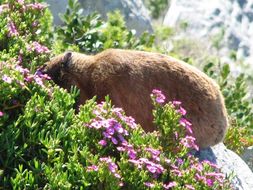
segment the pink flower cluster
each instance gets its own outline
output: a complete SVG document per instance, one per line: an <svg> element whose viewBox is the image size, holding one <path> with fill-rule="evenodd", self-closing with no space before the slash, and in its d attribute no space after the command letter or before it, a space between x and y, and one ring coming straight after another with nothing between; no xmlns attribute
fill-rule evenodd
<svg viewBox="0 0 253 190"><path fill-rule="evenodd" d="M137 159L129 159L129 162L134 164L135 165L140 169L142 168L146 168L148 172L149 171L152 174L154 178L158 178L160 175L161 174L165 171L164 167L156 161L151 160L146 158L141 158Z"/></svg>
<svg viewBox="0 0 253 190"><path fill-rule="evenodd" d="M22 87L26 86L25 85L25 82L29 83L33 81L37 83L39 85L43 87L44 87L44 85L43 81L46 80L50 80L50 77L48 75L44 74L43 74L39 71L38 71L34 74L30 74L30 72L27 68L23 68L23 67L19 65L15 65L14 68L14 70L20 73L24 77L24 83L23 81L19 80L16 80L5 74L2 76L2 80L7 83L10 84L14 81ZM5 63L6 65L8 64L6 63ZM11 67L12 69L12 66Z"/></svg>
<svg viewBox="0 0 253 190"><path fill-rule="evenodd" d="M187 136L183 138L180 140L180 142L181 144L186 147L190 149L192 149L192 148L198 151L199 149L199 147L195 144L195 140L197 140L193 137L191 136Z"/></svg>
<svg viewBox="0 0 253 190"><path fill-rule="evenodd" d="M2 77L2 80L7 83L11 84L12 82L12 78L11 78L8 76L4 74Z"/></svg>
<svg viewBox="0 0 253 190"><path fill-rule="evenodd" d="M30 3L32 4L28 4L27 3L26 8L30 8L36 10L40 10L38 11L45 9L48 5L47 4L37 3Z"/></svg>
<svg viewBox="0 0 253 190"><path fill-rule="evenodd" d="M25 1L23 0L17 0L17 4L18 2L21 6L22 4L22 6L24 10L31 9L40 11L41 10L46 9L44 8L48 7L48 5L43 3L36 3L38 2L33 3L25 4Z"/></svg>
<svg viewBox="0 0 253 190"><path fill-rule="evenodd" d="M165 101L165 97L160 90L154 89L152 92L151 97L154 97L156 102L156 103L161 104L163 104Z"/></svg>
<svg viewBox="0 0 253 190"><path fill-rule="evenodd" d="M121 175L119 173L118 167L116 163L112 161L113 160L109 157L102 157L98 160L101 162L97 165L95 165L87 166L86 169L87 172L91 172L93 171L97 172L101 166L102 167L105 163L106 164L109 170L113 175L116 178L120 180L122 179ZM119 186L123 186L123 182L121 180L119 183Z"/></svg>
<svg viewBox="0 0 253 190"><path fill-rule="evenodd" d="M8 37L18 36L19 34L15 25L13 21L9 20L8 24L7 28L8 26Z"/></svg>
<svg viewBox="0 0 253 190"><path fill-rule="evenodd" d="M30 51L34 51L39 54L46 53L50 53L50 51L47 47L42 45L38 42L32 42L31 44L27 46L27 50Z"/></svg>
<svg viewBox="0 0 253 190"><path fill-rule="evenodd" d="M193 175L196 181L211 187L218 181L221 185L226 177L222 174L214 172L205 173L205 165L208 165L215 170L216 166L207 161L203 162L200 162L190 154L187 161L191 165L185 168L183 167L185 159L178 158L173 162L162 154L160 150L150 147L137 148L132 144L128 142L130 135L127 129L132 130L136 129L136 125L133 118L125 116L121 108L112 108L110 113L113 116L108 118L108 112L106 109L106 103L102 102L101 104L97 105L93 112L95 114L95 118L90 123L85 125L87 128L99 131L102 137L98 142L99 145L103 147L109 146L115 147L115 150L126 155L130 164L139 170L144 170L148 172L150 176L150 181L143 182L145 186L151 188L155 187L157 184L165 189L169 189L178 186L178 182L174 181L166 182L160 182L156 181L164 174L169 173L171 179L184 178L189 174ZM120 185L123 185L123 179L119 173L119 166L109 157L103 157L99 159L100 163L97 165L91 165L86 168L88 172L94 171L98 171L100 167L102 167L101 163L106 163L110 172L118 179L120 180ZM171 102L177 111L182 116L179 122L181 126L185 128L188 133L192 133L191 128L191 123L184 118L183 117L187 112L181 107L181 102L177 101ZM195 138L187 134L185 137L178 139L183 146L190 149L198 149L197 145L195 145ZM159 91L154 90L155 94L150 95L155 99L158 104L164 103L165 99L164 95ZM193 190L195 189L193 184L183 184L185 189Z"/></svg>
<svg viewBox="0 0 253 190"><path fill-rule="evenodd" d="M99 159L101 162L105 162L107 164L110 171L116 178L120 179L121 177L119 173L118 172L118 167L116 163L115 165L115 161L114 163L111 158L107 157L103 157Z"/></svg>
<svg viewBox="0 0 253 190"><path fill-rule="evenodd" d="M110 140L114 145L125 143L126 141L124 137L129 135L127 131L127 130L124 129L121 124L114 119L112 118L108 119L100 118L95 118L90 125L88 125L89 128L102 129L103 132L102 133L104 138L103 139L99 141L99 144L105 147Z"/></svg>

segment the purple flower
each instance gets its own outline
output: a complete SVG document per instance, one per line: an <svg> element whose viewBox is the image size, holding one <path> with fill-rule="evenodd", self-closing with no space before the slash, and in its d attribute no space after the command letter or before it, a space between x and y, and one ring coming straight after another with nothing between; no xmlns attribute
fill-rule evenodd
<svg viewBox="0 0 253 190"><path fill-rule="evenodd" d="M187 184L185 185L186 189L193 190L195 190L195 188L191 185Z"/></svg>
<svg viewBox="0 0 253 190"><path fill-rule="evenodd" d="M35 75L36 75L42 79L51 80L51 77L46 74L43 74L41 70L37 70L35 73Z"/></svg>
<svg viewBox="0 0 253 190"><path fill-rule="evenodd" d="M31 8L37 10L41 10L47 7L47 5L46 4L38 3L30 3L32 4L27 4L26 6L27 8Z"/></svg>
<svg viewBox="0 0 253 190"><path fill-rule="evenodd" d="M18 3L22 5L24 4L24 0L17 0Z"/></svg>
<svg viewBox="0 0 253 190"><path fill-rule="evenodd" d="M104 140L101 140L97 143L102 146L106 146L107 145L107 141L103 139Z"/></svg>
<svg viewBox="0 0 253 190"><path fill-rule="evenodd" d="M94 165L90 166L87 167L87 172L96 171L98 171L98 166Z"/></svg>
<svg viewBox="0 0 253 190"><path fill-rule="evenodd" d="M115 172L114 175L116 178L120 179L121 178L120 174L119 174Z"/></svg>
<svg viewBox="0 0 253 190"><path fill-rule="evenodd" d="M13 21L9 21L8 24L8 37L14 36L18 36L18 32L15 25Z"/></svg>
<svg viewBox="0 0 253 190"><path fill-rule="evenodd" d="M165 97L160 90L154 89L152 92L152 96L154 97L156 102L159 104L161 104L165 102Z"/></svg>
<svg viewBox="0 0 253 190"><path fill-rule="evenodd" d="M181 118L179 121L180 125L181 125L186 128L187 132L191 134L193 133L191 128L192 124L187 120L185 118Z"/></svg>
<svg viewBox="0 0 253 190"><path fill-rule="evenodd" d="M145 148L145 150L149 152L154 156L159 156L160 155L160 151L155 149L149 148Z"/></svg>
<svg viewBox="0 0 253 190"><path fill-rule="evenodd" d="M122 127L120 123L115 123L114 128L118 133L123 133L124 131L124 129Z"/></svg>
<svg viewBox="0 0 253 190"><path fill-rule="evenodd" d="M213 185L213 180L210 179L206 179L206 184L210 187L214 186Z"/></svg>
<svg viewBox="0 0 253 190"><path fill-rule="evenodd" d="M160 164L156 164L151 162L151 163L146 166L146 167L148 170L150 172L154 174L156 173L157 174L161 174L164 170L164 169Z"/></svg>
<svg viewBox="0 0 253 190"><path fill-rule="evenodd" d="M142 163L138 160L132 159L127 160L131 163L135 164L136 165L140 165Z"/></svg>
<svg viewBox="0 0 253 190"><path fill-rule="evenodd" d="M127 116L129 117L122 118L131 129L135 129L137 126L136 122L135 124L135 119L133 117ZM126 130L125 133L127 132ZM124 134L127 135L129 134Z"/></svg>
<svg viewBox="0 0 253 190"><path fill-rule="evenodd" d="M106 162L107 163L112 162L111 158L107 157L101 157L99 160L102 162Z"/></svg>
<svg viewBox="0 0 253 190"><path fill-rule="evenodd" d="M120 135L117 135L119 139L123 144L124 142L127 143L127 142L123 136L119 134Z"/></svg>
<svg viewBox="0 0 253 190"><path fill-rule="evenodd" d="M115 131L113 127L108 127L106 130L106 132L110 135L114 135Z"/></svg>
<svg viewBox="0 0 253 190"><path fill-rule="evenodd" d="M117 149L118 151L122 152L126 150L124 147L120 146L118 146Z"/></svg>
<svg viewBox="0 0 253 190"><path fill-rule="evenodd" d="M117 117L121 119L125 117L123 115L122 112L123 114L123 109L121 108L113 108L112 111Z"/></svg>
<svg viewBox="0 0 253 190"><path fill-rule="evenodd" d="M34 78L34 76L33 75L29 75L24 78L26 80L24 81L31 82L32 82Z"/></svg>
<svg viewBox="0 0 253 190"><path fill-rule="evenodd" d="M196 173L195 175L195 179L197 179L199 181L205 181L207 179L205 177L200 175L201 174Z"/></svg>
<svg viewBox="0 0 253 190"><path fill-rule="evenodd" d="M114 162L110 162L108 166L109 170L113 173L115 173L118 167Z"/></svg>
<svg viewBox="0 0 253 190"><path fill-rule="evenodd" d="M180 143L184 146L188 148L193 148L197 150L199 150L199 148L195 143L195 138L191 136L186 136L186 137L181 139Z"/></svg>
<svg viewBox="0 0 253 190"><path fill-rule="evenodd" d="M147 166L148 171L154 174L155 172L156 174L157 168L156 167L151 165L147 165L146 168Z"/></svg>
<svg viewBox="0 0 253 190"><path fill-rule="evenodd" d="M182 165L183 164L183 160L181 158L177 158L177 161L178 165Z"/></svg>
<svg viewBox="0 0 253 190"><path fill-rule="evenodd" d="M182 104L182 102L178 101L172 101L172 103L174 106L178 106Z"/></svg>
<svg viewBox="0 0 253 190"><path fill-rule="evenodd" d="M140 158L139 160L142 162L146 164L150 164L151 162L146 158Z"/></svg>
<svg viewBox="0 0 253 190"><path fill-rule="evenodd" d="M94 120L90 125L90 128L100 129L102 127L102 123L99 121Z"/></svg>
<svg viewBox="0 0 253 190"><path fill-rule="evenodd" d="M177 183L175 182L169 182L168 184L164 184L163 187L166 189L171 189L173 187L177 186Z"/></svg>
<svg viewBox="0 0 253 190"><path fill-rule="evenodd" d="M179 106L181 107L177 110L180 114L184 116L184 114L185 116L187 112L186 111L183 107Z"/></svg>
<svg viewBox="0 0 253 190"><path fill-rule="evenodd" d="M103 132L103 136L106 138L111 138L111 134L110 136L107 132Z"/></svg>
<svg viewBox="0 0 253 190"><path fill-rule="evenodd" d="M113 143L113 144L117 145L115 144L118 144L118 142L116 138L112 137L111 140Z"/></svg>
<svg viewBox="0 0 253 190"><path fill-rule="evenodd" d="M128 151L128 155L130 159L136 159L136 151L135 151L132 149Z"/></svg>
<svg viewBox="0 0 253 190"><path fill-rule="evenodd" d="M8 77L10 76L4 75L2 77L3 82L4 80L5 82L10 84L11 82L12 84L12 78Z"/></svg>
<svg viewBox="0 0 253 190"><path fill-rule="evenodd" d="M216 164L209 162L211 161L205 160L201 162L204 164L205 164L209 165L214 168L219 169L219 168Z"/></svg>
<svg viewBox="0 0 253 190"><path fill-rule="evenodd" d="M44 86L43 82L41 78L37 76L34 77L36 83L40 86L44 87Z"/></svg>
<svg viewBox="0 0 253 190"><path fill-rule="evenodd" d="M211 177L220 177L224 178L225 176L225 175L221 173L211 172L209 173L207 173L206 176Z"/></svg>
<svg viewBox="0 0 253 190"><path fill-rule="evenodd" d="M148 182L144 182L144 185L148 187L152 188L156 185L154 183Z"/></svg>
<svg viewBox="0 0 253 190"><path fill-rule="evenodd" d="M201 172L203 170L203 166L200 162L199 164L196 164L192 166L192 168L198 170L196 171Z"/></svg>
<svg viewBox="0 0 253 190"><path fill-rule="evenodd" d="M1 118L4 114L1 110L0 112L0 116Z"/></svg>
<svg viewBox="0 0 253 190"><path fill-rule="evenodd" d="M50 51L47 47L42 45L39 43L35 41L36 42L32 42L32 44L27 46L27 50L30 51L34 51L38 53L38 54L45 53L50 53Z"/></svg>
<svg viewBox="0 0 253 190"><path fill-rule="evenodd" d="M170 169L170 172L179 177L183 176L182 175L182 172L180 170L176 169L172 169L171 171Z"/></svg>

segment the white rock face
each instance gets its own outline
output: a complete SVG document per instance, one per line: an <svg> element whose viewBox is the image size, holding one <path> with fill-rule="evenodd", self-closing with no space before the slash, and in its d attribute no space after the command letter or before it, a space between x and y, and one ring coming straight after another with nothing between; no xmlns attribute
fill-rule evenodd
<svg viewBox="0 0 253 190"><path fill-rule="evenodd" d="M197 38L204 39L207 44L207 47L214 42L214 38L221 36L219 40L220 48L220 55L223 56L228 57L231 50L237 51L237 58L248 58L252 63L253 53L253 0L228 0L224 1L216 0L172 0L171 5L164 19L164 25L179 28L182 23L187 23L187 28L178 33L178 36L183 36L191 38Z"/></svg>
<svg viewBox="0 0 253 190"><path fill-rule="evenodd" d="M199 158L201 160L208 160L213 163L215 163L221 168L222 172L229 175L233 172L234 176L232 183L236 190L253 190L253 174L249 167L248 166L237 154L230 150L225 147L223 143L214 146L210 148L205 149L195 153L195 156Z"/></svg>
<svg viewBox="0 0 253 190"><path fill-rule="evenodd" d="M111 11L118 10L120 10L122 15L124 16L127 26L130 29L135 29L137 34L138 35L139 35L145 31L152 32L151 20L149 16L148 12L141 0L79 0L80 4L81 4L83 9L84 9L84 15L87 15L95 11L102 15L103 18L106 18L106 14ZM49 7L53 14L54 18L54 24L59 25L62 23L59 17L59 13L64 13L66 10L68 0L46 0L46 1L49 5Z"/></svg>

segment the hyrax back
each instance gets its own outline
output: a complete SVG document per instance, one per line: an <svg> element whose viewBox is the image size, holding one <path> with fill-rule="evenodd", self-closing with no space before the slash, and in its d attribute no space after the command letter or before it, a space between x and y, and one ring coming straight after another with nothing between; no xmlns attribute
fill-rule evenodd
<svg viewBox="0 0 253 190"><path fill-rule="evenodd" d="M152 131L156 128L152 123L152 108L150 94L153 89L159 89L164 93L168 100L177 100L182 101L184 107L188 112L187 118L191 121L194 135L197 140L197 144L202 148L214 145L223 140L228 124L227 115L223 98L218 87L214 81L195 68L183 62L168 56L156 53L152 53L137 51L110 49L93 56L88 56L80 53L70 52L63 54L57 56L47 63L44 69L45 73L49 74L56 83L64 88L69 89L71 85L76 85L80 90L80 104L82 104L88 99L96 95L99 101L103 100L104 96L109 95L114 105L123 108L127 114L133 116L136 120L143 127L145 131Z"/></svg>

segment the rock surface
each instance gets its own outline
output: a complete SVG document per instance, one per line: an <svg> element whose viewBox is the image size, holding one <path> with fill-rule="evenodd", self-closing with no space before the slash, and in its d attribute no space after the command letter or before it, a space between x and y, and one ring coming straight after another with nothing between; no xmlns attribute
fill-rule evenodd
<svg viewBox="0 0 253 190"><path fill-rule="evenodd" d="M242 159L245 161L252 171L253 171L253 146L249 147L244 151L244 152L242 156Z"/></svg>
<svg viewBox="0 0 253 190"><path fill-rule="evenodd" d="M234 174L234 179L233 177L232 183L234 186L236 190L253 190L253 174L249 167L248 166L237 154L230 150L225 147L223 143L214 146L213 147L202 150L195 153L195 156L199 158L201 160L208 160L211 162L216 164L221 168L222 172L228 175L232 173Z"/></svg>
<svg viewBox="0 0 253 190"><path fill-rule="evenodd" d="M103 18L106 18L106 14L111 11L118 10L121 12L125 19L127 27L130 29L135 29L137 34L138 35L139 35L145 31L153 32L152 31L151 20L149 16L148 12L141 0L95 0L97 1L91 0L79 0L80 4L81 4L83 9L84 9L84 15L87 15L95 11L102 15ZM46 1L49 5L54 17L54 24L58 25L62 23L59 17L59 13L64 13L66 9L68 0L46 0Z"/></svg>
<svg viewBox="0 0 253 190"><path fill-rule="evenodd" d="M220 56L229 57L231 50L235 51L239 59L241 58L250 61L253 57L253 1L241 0L229 0L225 1L215 0L201 0L197 1L193 0L172 0L170 7L164 19L164 25L179 28L181 27L181 31L177 31L178 36L184 36L188 38L193 38L204 39L207 48L214 43L220 47L219 54Z"/></svg>

